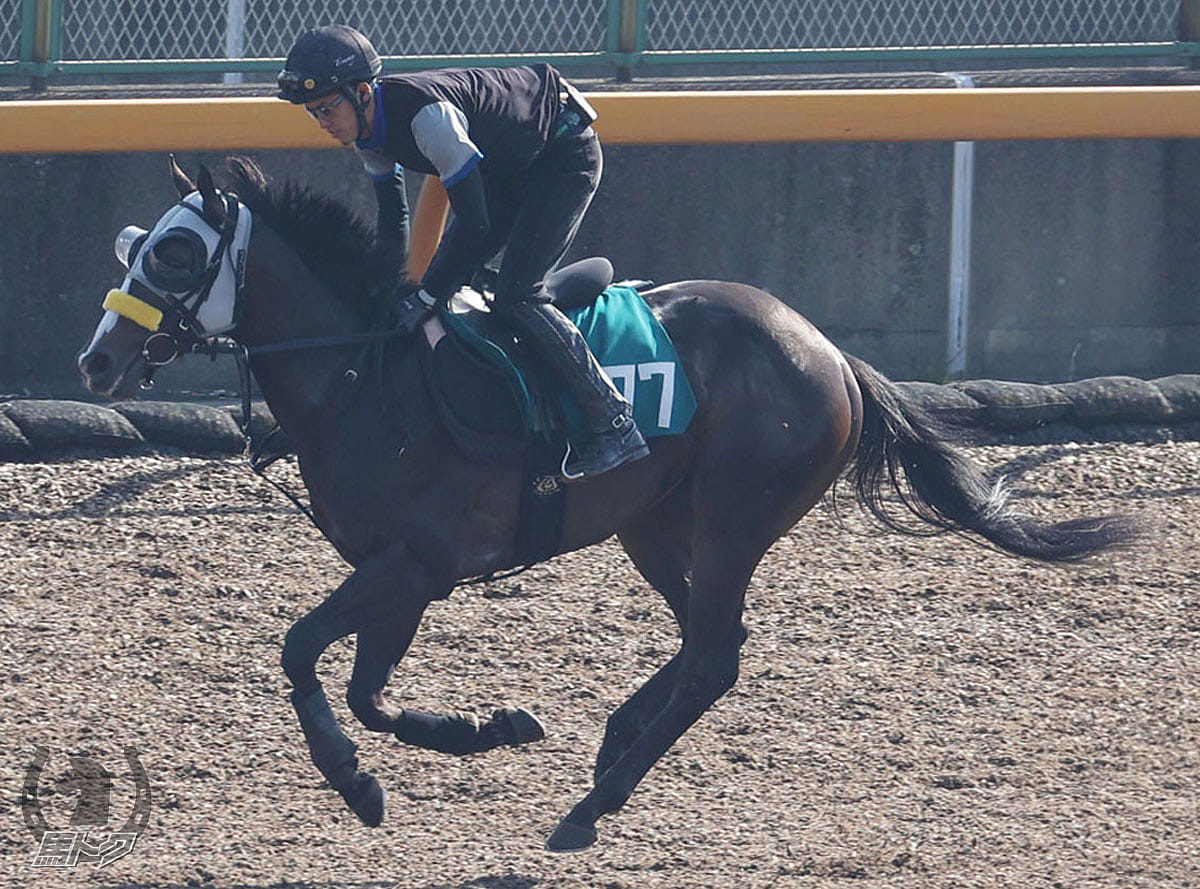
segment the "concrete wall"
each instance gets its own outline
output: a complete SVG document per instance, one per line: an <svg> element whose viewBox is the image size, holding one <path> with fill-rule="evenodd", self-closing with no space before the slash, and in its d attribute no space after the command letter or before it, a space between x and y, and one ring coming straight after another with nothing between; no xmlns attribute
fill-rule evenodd
<svg viewBox="0 0 1200 889"><path fill-rule="evenodd" d="M571 255L602 253L613 259L619 275L660 280L713 276L762 285L804 313L844 348L866 358L894 378L938 380L944 377L952 147L943 143L881 144L609 147L603 184ZM1112 373L1153 377L1200 370L1200 222L1200 148L1191 142L985 142L977 145L972 289L967 376L1052 382ZM0 285L0 394L79 395L72 360L95 326L103 293L123 276L111 252L112 237L129 221L149 226L174 198L161 154L0 157ZM271 175L291 175L341 194L373 216L373 199L350 151L258 152L257 156ZM160 392L235 387L233 371L190 358L187 368L169 368L160 375ZM219 154L181 156L189 170L201 159L216 165Z"/></svg>

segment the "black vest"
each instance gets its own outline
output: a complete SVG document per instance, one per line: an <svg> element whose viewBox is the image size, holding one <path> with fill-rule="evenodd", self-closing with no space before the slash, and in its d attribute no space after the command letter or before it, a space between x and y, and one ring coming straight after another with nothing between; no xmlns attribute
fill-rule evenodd
<svg viewBox="0 0 1200 889"><path fill-rule="evenodd" d="M412 117L424 106L445 101L459 108L467 119L470 138L484 155L479 168L483 175L514 172L527 166L543 148L560 107L560 74L546 63L530 66L499 68L446 69L383 77L379 82L379 94L385 122L385 144L377 150L405 168L436 175L437 170L416 146L411 129Z"/></svg>

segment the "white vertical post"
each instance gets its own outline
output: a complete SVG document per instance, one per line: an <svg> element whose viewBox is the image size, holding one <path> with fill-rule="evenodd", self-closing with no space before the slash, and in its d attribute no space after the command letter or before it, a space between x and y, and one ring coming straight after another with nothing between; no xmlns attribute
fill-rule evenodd
<svg viewBox="0 0 1200 889"><path fill-rule="evenodd" d="M226 0L225 57L229 59L239 59L244 56L246 0ZM228 84L237 84L243 82L243 75L239 72L228 72L223 75L223 83Z"/></svg>
<svg viewBox="0 0 1200 889"><path fill-rule="evenodd" d="M951 212L947 362L946 370L949 377L962 377L967 367L970 281L971 225L972 216L974 167L974 142L958 141L954 143ZM956 86L962 88L973 88L975 84L971 75L951 74Z"/></svg>

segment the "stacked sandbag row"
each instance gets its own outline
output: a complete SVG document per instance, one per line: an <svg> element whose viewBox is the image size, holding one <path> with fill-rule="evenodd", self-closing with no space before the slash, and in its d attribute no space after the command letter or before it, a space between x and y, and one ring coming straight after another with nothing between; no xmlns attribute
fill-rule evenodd
<svg viewBox="0 0 1200 889"><path fill-rule="evenodd" d="M20 399L0 403L0 460L35 460L79 452L114 454L134 453L167 448L205 455L240 454L244 449L244 438L239 428L240 408L181 402L124 402L106 406L75 401ZM270 413L262 403L254 403L252 413L251 430L256 434L274 425Z"/></svg>
<svg viewBox="0 0 1200 889"><path fill-rule="evenodd" d="M969 429L978 441L1031 444L1055 441L1200 439L1200 374L1181 374L1148 381L1126 376L1110 376L1054 385L988 380L958 381L943 385L919 382L898 383L903 392L938 419ZM245 447L237 420L241 408L182 402L124 402L106 406L66 400L17 399L0 403L0 460L34 460L78 452L127 453L166 448L207 455L239 454ZM252 430L258 434L274 424L264 404L253 404Z"/></svg>
<svg viewBox="0 0 1200 889"><path fill-rule="evenodd" d="M1110 376L1052 385L990 380L958 381L943 385L909 382L898 385L937 418L978 431L976 437L984 441L1022 443L1059 441L1200 439L1200 374L1180 374L1149 381L1127 376Z"/></svg>

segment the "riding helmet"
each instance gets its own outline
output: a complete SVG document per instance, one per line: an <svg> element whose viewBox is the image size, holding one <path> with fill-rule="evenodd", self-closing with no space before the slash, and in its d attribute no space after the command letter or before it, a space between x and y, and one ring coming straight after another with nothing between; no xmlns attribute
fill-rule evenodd
<svg viewBox="0 0 1200 889"><path fill-rule="evenodd" d="M382 70L382 62L371 42L356 29L343 25L327 25L307 31L297 39L286 59L284 68L278 75L278 97L294 104L303 104L334 92L338 92L355 83L372 81Z"/></svg>

